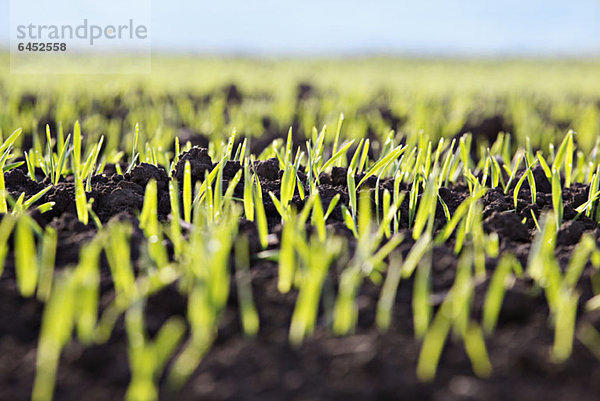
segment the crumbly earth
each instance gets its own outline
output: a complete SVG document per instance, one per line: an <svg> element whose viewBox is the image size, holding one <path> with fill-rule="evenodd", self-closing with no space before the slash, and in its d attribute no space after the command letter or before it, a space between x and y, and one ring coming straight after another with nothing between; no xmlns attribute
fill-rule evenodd
<svg viewBox="0 0 600 401"><path fill-rule="evenodd" d="M239 324L238 306L234 280L229 302L222 318L217 340L187 384L176 392L161 385L161 400L384 400L600 400L600 363L581 343L575 341L573 355L566 363L556 364L549 360L553 334L543 293L536 291L528 279L518 280L506 294L496 332L485 340L494 370L489 379L475 378L462 344L450 339L442 356L437 377L432 384L418 382L415 371L420 345L414 338L412 324L412 279L400 283L394 308L392 325L387 333L378 333L373 320L381 286L366 280L358 295L359 320L356 332L348 337L335 337L327 330L332 301L343 264L334 263L326 283L316 333L299 347L292 347L286 340L297 293L280 294L277 289L277 265L254 257L251 268L253 292L260 319L260 332L255 339L245 338ZM19 297L14 278L13 256L9 254L4 273L0 279L0 400L29 400L35 371L36 350L43 308L40 301ZM107 343L89 347L74 342L65 349L59 366L55 400L102 400L122 398L130 378L125 330L122 317ZM552 207L550 186L541 169L534 169L538 191L536 203L532 204L527 184L521 189L516 210L513 205L512 191L491 190L482 198L484 230L498 234L501 253L512 252L525 265L535 230L530 211L537 216ZM169 177L163 168L141 163L125 176L115 174L114 166L107 166L105 174L93 177L91 195L95 200L93 208L103 223L114 219L131 221L137 227L136 214L142 207L145 186L151 178L157 180L159 197L159 219L171 219L168 192ZM40 202L55 201L53 210L44 214L33 212L38 224L54 226L58 233L57 268L77 262L78 248L96 234L93 224L85 226L76 220L73 181L67 177L46 194ZM575 220L575 208L587 201L588 187L575 184L563 190L565 222L559 231L556 253L563 268L583 233L599 238L600 231L592 220L582 216ZM150 297L146 306L146 323L152 336L169 316L186 314L186 298L171 286ZM433 302L438 306L452 284L457 263L452 239L434 249L432 274ZM271 232L280 235L279 216L267 193L272 190L278 196L280 174L276 159L257 162L256 167L264 192L265 207ZM321 177L319 190L326 206L336 194L341 194L340 205L349 203L344 170L336 168ZM215 165L204 148L194 148L182 155L173 175L182 182L184 162L189 159L194 180L203 178L206 171ZM21 166L5 174L7 190L15 197L24 192L30 197L49 183L33 182ZM454 184L440 189L440 195L452 213L469 194L464 184ZM328 229L347 238L348 248L353 249L354 239L343 224L339 204L328 220ZM110 273L104 261L101 280L102 306L106 306L112 296ZM591 269L588 265L579 284L581 306L593 295L589 280ZM239 232L250 235L253 255L259 250L254 224L242 219ZM487 281L476 286L472 314L480 317ZM392 189L392 182L384 179L377 189L375 180L367 180L363 191ZM132 236L132 259L139 262L137 248L144 239L138 228ZM600 328L600 314L584 312L582 306L579 317ZM236 163L227 163L224 173L225 187L241 166ZM401 207L401 229L408 234L408 204L406 200ZM414 242L407 236L400 249L405 256ZM436 219L438 228L446 221L440 205ZM486 268L493 271L498 259L487 259ZM242 196L243 184L238 185L235 196ZM302 206L300 198L294 197L293 204Z"/></svg>

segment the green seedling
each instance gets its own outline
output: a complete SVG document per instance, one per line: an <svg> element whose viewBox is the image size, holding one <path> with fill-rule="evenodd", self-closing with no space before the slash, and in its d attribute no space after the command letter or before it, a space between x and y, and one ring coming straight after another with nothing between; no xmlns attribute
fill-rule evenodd
<svg viewBox="0 0 600 401"><path fill-rule="evenodd" d="M247 237L244 236L235 243L235 266L236 270L235 274L240 308L240 314L241 322L244 332L248 336L253 337L258 333L259 327L259 317L253 300L252 291L251 278L249 269L250 261Z"/></svg>
<svg viewBox="0 0 600 401"><path fill-rule="evenodd" d="M186 160L184 167L183 188L183 202L184 216L184 220L189 223L191 222L192 200L192 187L191 168L189 160Z"/></svg>
<svg viewBox="0 0 600 401"><path fill-rule="evenodd" d="M320 296L323 285L325 279L330 265L339 252L342 245L337 238L330 238L327 242L323 243L312 238L305 246L301 246L300 259L306 272L302 276L299 291L290 326L289 337L290 342L297 345L301 343L305 337L313 332L315 327ZM303 241L298 238L297 241Z"/></svg>
<svg viewBox="0 0 600 401"><path fill-rule="evenodd" d="M142 304L137 303L127 311L125 322L128 340L128 351L132 377L125 396L126 401L147 401L158 400L158 389L157 382L165 365L182 339L185 332L185 325L180 317L172 317L164 324L156 335L154 341L149 341L145 334Z"/></svg>
<svg viewBox="0 0 600 401"><path fill-rule="evenodd" d="M162 240L162 229L158 220L158 201L157 184L155 180L150 180L146 186L143 208L140 215L140 227L143 231L148 241L148 246L150 258L154 261L159 269L167 265L168 261L167 252Z"/></svg>
<svg viewBox="0 0 600 401"><path fill-rule="evenodd" d="M7 255L9 251L9 238L12 233L14 228L17 221L17 217L13 215L5 215L0 223L0 277L4 270L4 266Z"/></svg>
<svg viewBox="0 0 600 401"><path fill-rule="evenodd" d="M38 261L36 255L36 247L33 230L31 224L30 218L26 215L21 215L16 223L15 236L15 269L17 285L20 292L24 297L31 297L35 292L38 281L39 270L38 265Z"/></svg>
<svg viewBox="0 0 600 401"><path fill-rule="evenodd" d="M392 254L385 281L382 288L377 306L376 315L376 323L378 330L384 332L388 330L392 319L391 314L397 291L398 286L401 278L402 260L401 256Z"/></svg>
<svg viewBox="0 0 600 401"><path fill-rule="evenodd" d="M557 229L559 229L562 224L563 216L563 204L561 183L559 171L553 168L552 177L552 203L556 220Z"/></svg>
<svg viewBox="0 0 600 401"><path fill-rule="evenodd" d="M514 280L511 274L522 275L522 269L519 263L513 255L507 253L499 262L492 276L484 302L482 324L485 334L491 334L495 329L502 304L506 288L511 286Z"/></svg>
<svg viewBox="0 0 600 401"><path fill-rule="evenodd" d="M57 243L57 232L52 228L47 226L42 241L42 249L40 257L40 268L38 289L36 294L38 299L42 301L47 301L51 295L54 272L54 268Z"/></svg>

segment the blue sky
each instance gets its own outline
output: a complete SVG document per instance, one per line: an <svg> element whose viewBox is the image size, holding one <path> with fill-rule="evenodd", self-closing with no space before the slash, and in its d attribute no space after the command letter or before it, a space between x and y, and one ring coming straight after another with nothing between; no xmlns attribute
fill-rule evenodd
<svg viewBox="0 0 600 401"><path fill-rule="evenodd" d="M150 30L153 52L169 51L203 53L277 55L339 55L373 53L399 53L457 55L495 55L516 54L539 55L600 55L600 0L510 0L489 2L484 0L365 1L361 0L279 0L225 0L203 1L171 0L167 1L147 0L151 4L152 22ZM85 15L104 17L114 15L118 10L96 7L100 4L96 1L74 1L72 6L83 9ZM7 46L9 34L8 0L0 0L0 46ZM65 9L67 15L74 11ZM22 2L35 0L12 0Z"/></svg>

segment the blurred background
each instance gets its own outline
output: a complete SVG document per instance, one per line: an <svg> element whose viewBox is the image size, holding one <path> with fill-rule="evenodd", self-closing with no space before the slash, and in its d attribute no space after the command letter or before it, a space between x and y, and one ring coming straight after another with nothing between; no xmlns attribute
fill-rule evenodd
<svg viewBox="0 0 600 401"><path fill-rule="evenodd" d="M167 1L149 0L151 11L151 38L153 52L258 56L330 56L376 54L444 56L569 56L583 57L600 55L600 0L513 0L491 1L464 0L382 1L348 0L295 0L287 1L265 0L254 1L234 0L210 1L175 0ZM64 15L75 11L101 20L116 13L112 7L103 7L102 2L78 1L69 9L60 10ZM0 47L8 48L9 39L9 13L4 11L0 13ZM8 10L10 0L0 0L0 10ZM29 1L33 15L39 1Z"/></svg>

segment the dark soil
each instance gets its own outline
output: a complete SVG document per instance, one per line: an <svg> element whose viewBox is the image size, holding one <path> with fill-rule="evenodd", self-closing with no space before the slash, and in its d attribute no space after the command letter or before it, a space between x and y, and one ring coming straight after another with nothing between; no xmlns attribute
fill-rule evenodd
<svg viewBox="0 0 600 401"><path fill-rule="evenodd" d="M527 280L519 280L507 291L496 332L486 340L494 370L489 380L475 377L461 342L449 341L441 359L437 377L433 383L423 384L417 380L415 372L420 345L412 334L412 280L402 281L399 287L390 330L383 334L374 329L374 319L380 286L365 280L358 298L359 320L356 332L349 337L334 337L327 329L329 307L325 298L316 333L297 349L286 342L296 293L282 294L277 291L277 267L275 263L254 258L251 268L253 290L261 325L257 339L246 339L240 328L236 293L233 289L222 319L217 340L189 382L181 390L173 392L161 385L161 398L171 400L530 400L600 400L600 362L576 340L572 357L562 365L551 362L549 350L554 338L544 296ZM5 271L0 280L0 400L24 400L30 397L35 369L36 349L43 307L37 300L20 298L15 284L12 257L9 253ZM129 379L126 336L121 318L108 343L89 347L73 342L64 351L58 373L55 400L102 400L123 398ZM516 211L513 206L512 191L491 190L482 198L484 230L498 234L501 253L512 252L525 265L535 230L530 211L538 216L552 207L550 189L544 175L535 171L538 192L536 204L532 204L528 188L522 187ZM159 195L159 219L169 219L168 176L164 169L141 163L125 176L114 173L96 176L92 180L93 208L103 223L117 218L137 224L136 214L142 207L145 186L151 178L157 180ZM42 226L51 225L57 230L59 241L57 264L58 268L76 262L80 245L94 237L96 230L91 222L87 227L77 221L71 180L65 179L51 189L39 202L56 201L53 211L44 214L34 213L34 217ZM588 188L580 184L563 189L565 221L558 234L557 256L563 267L584 232L599 238L600 231L594 222L582 216L576 221L574 209L586 201ZM146 308L146 322L149 333L154 334L169 316L186 314L187 303L184 296L171 286L149 298ZM439 305L452 284L457 263L453 239L434 250L432 283L434 304ZM265 206L271 232L280 234L279 217L267 191L278 193L281 174L276 159L255 163L264 193ZM202 179L206 171L215 165L204 149L194 148L181 156L174 174L181 184L185 160L190 161L193 179ZM335 169L321 178L320 192L326 207L335 194L341 194L340 205L348 203L344 170ZM30 181L21 167L5 174L7 189L14 198L24 191L29 197L50 183ZM469 193L463 183L440 189L440 194L452 213ZM327 223L330 231L347 236L349 249L353 249L354 241L343 224L339 204ZM485 281L476 288L473 315L479 317L487 285ZM110 274L104 266L101 285L103 305L111 298ZM250 234L254 253L258 250L254 224L245 220L240 222L240 233ZM581 305L592 296L587 268L580 283ZM333 289L343 267L342 262L333 266L327 287ZM225 186L240 168L239 164L229 162L224 171ZM391 189L392 181L382 180L380 189L369 179L363 190ZM580 317L600 328L600 315L582 312ZM298 88L298 102L312 96L312 88ZM408 233L407 201L402 206L402 229ZM226 92L229 102L239 101L240 92L231 88ZM134 232L132 250L136 249L144 238L139 231ZM414 242L407 240L399 246L402 253L407 254ZM435 221L440 228L446 219L440 209ZM493 271L497 261L489 258L485 267ZM240 183L235 196L241 196L243 187ZM300 207L303 201L296 197L293 202Z"/></svg>

